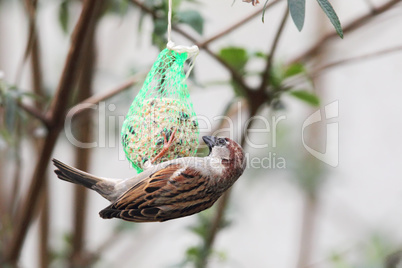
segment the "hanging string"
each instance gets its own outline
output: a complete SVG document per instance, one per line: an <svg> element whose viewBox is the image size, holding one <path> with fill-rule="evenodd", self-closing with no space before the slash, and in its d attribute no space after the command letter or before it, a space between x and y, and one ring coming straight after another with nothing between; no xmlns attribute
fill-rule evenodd
<svg viewBox="0 0 402 268"><path fill-rule="evenodd" d="M186 74L186 79L188 78L194 66L194 64L195 60L199 53L199 47L195 45L191 46L187 46L177 45L171 40L171 36L172 22L171 23L172 15L172 0L168 0L168 20L167 37L168 41L167 45L167 49L175 51L179 53L188 53L188 58L193 58L189 66L189 69Z"/></svg>
<svg viewBox="0 0 402 268"><path fill-rule="evenodd" d="M168 45L171 41L172 43L171 38L171 27L172 29L171 25L172 11L172 0L169 0L168 7L168 26L167 33L168 41Z"/></svg>

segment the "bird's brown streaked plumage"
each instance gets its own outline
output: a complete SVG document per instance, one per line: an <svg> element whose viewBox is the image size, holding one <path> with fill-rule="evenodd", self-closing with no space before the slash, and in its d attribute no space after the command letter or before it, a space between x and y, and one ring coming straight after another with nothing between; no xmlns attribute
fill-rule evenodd
<svg viewBox="0 0 402 268"><path fill-rule="evenodd" d="M133 178L124 180L115 180L103 178L99 178L69 166L57 160L53 160L57 168L56 173L60 179L79 184L96 191L113 203L98 213L103 218L120 218L124 220L136 222L148 222L163 221L191 215L199 212L212 206L217 200L241 175L245 168L245 159L243 150L237 143L227 138L203 137L210 149L210 154L206 157L189 157L172 160L151 167Z"/></svg>
<svg viewBox="0 0 402 268"><path fill-rule="evenodd" d="M156 172L146 179L138 183L121 196L118 200L100 212L101 218L110 218L114 217L121 218L128 221L146 222L159 221L164 221L180 217L188 216L201 211L213 205L220 195L220 193L213 191L209 178L203 177L201 173L188 168L183 168L183 165L177 164L172 164L164 169Z"/></svg>

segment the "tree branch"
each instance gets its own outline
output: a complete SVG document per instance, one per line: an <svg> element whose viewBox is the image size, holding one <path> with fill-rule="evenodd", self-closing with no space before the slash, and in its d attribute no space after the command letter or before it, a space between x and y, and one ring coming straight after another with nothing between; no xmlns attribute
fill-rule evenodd
<svg viewBox="0 0 402 268"><path fill-rule="evenodd" d="M347 26L343 27L343 31L345 34L353 31L366 24L370 20L375 17L387 11L402 1L402 0L392 0L382 5L377 8L375 8L369 13L357 18L348 24ZM333 38L338 36L337 33L334 31L325 35L320 39L309 49L294 59L290 61L290 64L309 60L310 58L319 53L326 43Z"/></svg>
<svg viewBox="0 0 402 268"><path fill-rule="evenodd" d="M97 104L102 101L106 100L118 94L123 91L128 89L142 80L144 74L140 73L135 75L116 87L112 89L108 90L104 93L101 93L97 95L94 95L82 101L74 106L69 110L76 109L76 111L73 116L75 116L79 115L84 112L88 105L89 104Z"/></svg>
<svg viewBox="0 0 402 268"><path fill-rule="evenodd" d="M225 192L219 200L217 205L217 209L210 225L210 227L205 240L201 257L198 264L195 266L198 268L203 268L207 267L207 263L217 235L224 220L225 212L227 205L229 201L231 191L230 189Z"/></svg>
<svg viewBox="0 0 402 268"><path fill-rule="evenodd" d="M212 249L217 235L220 229L220 227L224 219L226 208L229 202L230 192L231 194L231 188L225 192L225 193L218 201L218 207L216 212L210 224L210 227L206 236L206 237L201 257L197 266L198 267L203 268L207 266L208 259ZM251 118L256 115L263 102L259 104L253 99L251 98L249 106L256 104L257 108L249 108L250 113L247 120ZM247 129L242 135L240 145L244 148L246 144L246 140L247 130L252 127L254 121L252 121L248 124Z"/></svg>
<svg viewBox="0 0 402 268"><path fill-rule="evenodd" d="M89 28L94 19L94 15L101 4L98 0L87 0L83 2L83 9L74 31L70 48L66 62L54 100L48 113L51 119L51 127L44 143L41 149L40 155L34 171L32 180L26 197L19 209L11 239L5 253L5 258L11 265L15 265L19 257L25 237L32 220L35 209L37 205L44 182L43 178L45 173L54 147L63 122L63 118L71 92L74 86L77 72L78 63L82 53L83 44Z"/></svg>
<svg viewBox="0 0 402 268"><path fill-rule="evenodd" d="M273 60L276 50L278 44L287 20L289 12L288 7L285 7L285 12L275 36L274 39L272 46L269 53L268 54L268 58L266 63L266 67L261 77L261 84L259 88L260 91L265 91L265 89L269 83L270 79L271 71L273 63Z"/></svg>
<svg viewBox="0 0 402 268"><path fill-rule="evenodd" d="M116 87L99 94L90 97L73 106L71 109L78 109L81 105L83 108L77 111L74 116L78 115L85 111L85 106L88 104L97 104L102 101L106 100L128 89L142 80L144 75L143 73L139 73L128 79L120 85ZM51 125L51 119L47 117L43 114L36 108L21 102L17 104L26 112L40 121L49 129Z"/></svg>
<svg viewBox="0 0 402 268"><path fill-rule="evenodd" d="M25 0L25 4L29 19L30 24L29 29L30 27L31 46L27 45L27 53L26 58L29 54L31 57L31 64L32 72L31 74L33 86L33 92L37 95L41 97L45 96L42 86L43 86L42 71L40 59L40 51L37 31L36 26L36 16L37 0ZM35 105L38 110L40 110L40 103L35 99Z"/></svg>
<svg viewBox="0 0 402 268"><path fill-rule="evenodd" d="M71 256L69 263L71 267L85 267L88 258L85 253L86 227L87 201L88 189L78 185L74 185L74 189L73 232L71 252ZM77 89L77 101L81 101L91 96L96 62L96 55L95 36L96 24L94 21L88 31L87 37L84 47ZM77 139L83 142L89 142L92 136L91 117L91 113L88 111L82 114L81 118L75 118L73 127L76 131ZM75 167L84 171L88 171L90 163L90 148L75 147ZM94 20L98 21L104 8L99 9Z"/></svg>
<svg viewBox="0 0 402 268"><path fill-rule="evenodd" d="M43 91L43 84L41 63L40 56L40 46L36 26L37 4L37 0L25 0L25 5L27 13L29 17L30 40L26 52L27 52L26 57L30 55L31 63L31 69L32 87L35 94L43 99L45 98L45 94ZM47 171L43 177L44 184L41 196L40 209L38 252L39 258L39 267L47 268L49 264L49 251L48 247L49 229L49 205L48 176ZM47 128L49 126L49 122L42 113L41 103L37 98L34 101L35 112L37 112L37 119L38 117ZM43 143L43 137L32 137L32 141L35 146L36 152L40 153L41 144ZM37 125L35 121L34 124L30 124L29 128L31 132ZM15 183L19 183L16 180Z"/></svg>
<svg viewBox="0 0 402 268"><path fill-rule="evenodd" d="M324 65L319 67L313 71L313 77L320 75L321 75L321 73L328 70L329 69L342 66L346 64L354 63L365 60L397 52L401 52L402 50L402 46L397 46L395 47L389 48L371 53L366 54L349 58L336 61Z"/></svg>
<svg viewBox="0 0 402 268"><path fill-rule="evenodd" d="M30 115L42 122L48 129L51 123L50 119L45 116L42 112L35 107L25 104L24 103L20 101L19 103L18 101L18 106L21 108Z"/></svg>
<svg viewBox="0 0 402 268"><path fill-rule="evenodd" d="M94 23L96 11L92 10L89 11L85 9L94 9L94 6L98 8L101 4L94 0L86 0L83 4L83 10L72 37L72 41L64 70L55 96L48 114L53 124L57 124L60 116L63 115L66 107L66 102L76 79L79 67L79 60L84 47L83 45L87 36L88 31L91 27L91 23ZM92 7L88 6L90 2L93 6Z"/></svg>
<svg viewBox="0 0 402 268"><path fill-rule="evenodd" d="M206 46L210 43L216 40L221 38L240 27L243 26L252 19L258 15L262 14L263 8L261 8L235 23L227 28L201 42L197 43L198 47L202 48ZM277 0L267 4L266 9L267 10L271 8L282 1L283 0Z"/></svg>

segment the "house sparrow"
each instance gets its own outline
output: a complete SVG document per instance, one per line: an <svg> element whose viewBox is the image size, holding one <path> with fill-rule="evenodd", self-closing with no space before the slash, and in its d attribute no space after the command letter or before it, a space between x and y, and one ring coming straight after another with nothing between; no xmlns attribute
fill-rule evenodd
<svg viewBox="0 0 402 268"><path fill-rule="evenodd" d="M256 6L254 5L259 4L259 0L243 0L243 2L251 3L249 2L251 2L253 6Z"/></svg>
<svg viewBox="0 0 402 268"><path fill-rule="evenodd" d="M110 179L97 177L69 166L55 159L52 160L57 168L55 172L60 179L79 184L96 191L113 204L100 211L100 216L105 219L114 218L120 218L127 221L138 222L150 222L165 221L194 214L211 207L224 192L231 187L236 180L242 175L246 165L244 152L240 145L228 138L220 138L204 135L203 140L208 145L210 152L207 157L188 157L167 161L147 168L141 173L130 179Z"/></svg>

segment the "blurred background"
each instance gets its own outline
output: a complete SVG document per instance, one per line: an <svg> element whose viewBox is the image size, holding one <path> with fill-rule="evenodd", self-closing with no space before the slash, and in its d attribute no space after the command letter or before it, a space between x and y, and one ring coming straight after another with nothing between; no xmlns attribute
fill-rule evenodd
<svg viewBox="0 0 402 268"><path fill-rule="evenodd" d="M378 0L332 1L343 27L344 39L340 38L316 1L307 1L304 28L299 32L288 14L287 1L269 1L264 16L262 12L265 1L256 6L237 0L202 1L174 0L172 40L177 44L199 45L201 51L188 82L191 98L200 121L200 135L214 134L231 137L242 143L248 157L248 168L228 193L210 209L199 214L162 223L130 223L115 219L103 220L97 215L109 202L98 195L57 179L49 160L53 157L98 176L116 178L130 178L136 173L125 158L120 139L122 121L158 54L166 45L167 1L149 0L80 1L76 0L1 0L0 8L0 265L27 267L363 267L398 267L402 252L401 114L402 56L402 12L400 0ZM94 104L90 109L71 114L82 103ZM92 143L89 149L77 145L70 136L79 141ZM315 124L308 120L311 115L322 116ZM199 155L206 155L206 151L200 148Z"/></svg>

